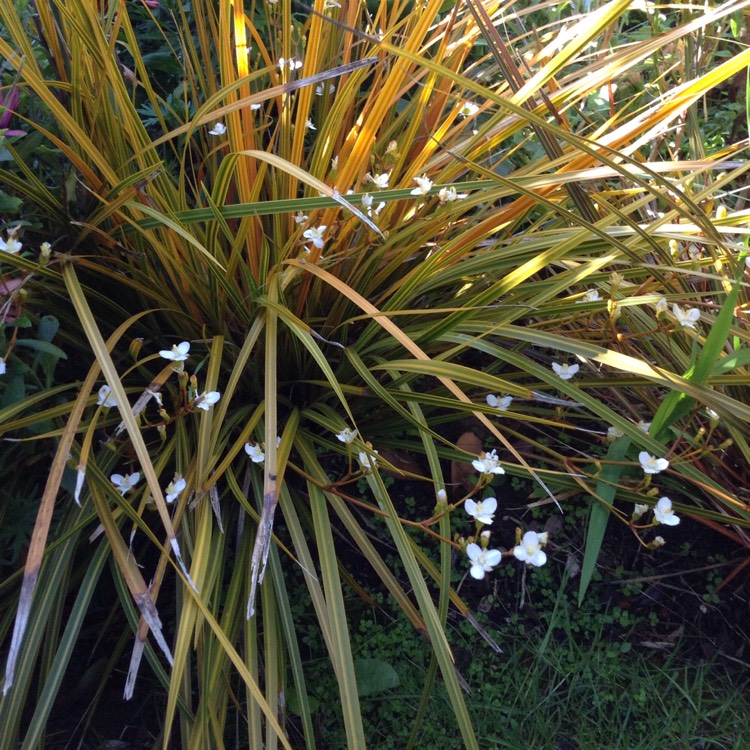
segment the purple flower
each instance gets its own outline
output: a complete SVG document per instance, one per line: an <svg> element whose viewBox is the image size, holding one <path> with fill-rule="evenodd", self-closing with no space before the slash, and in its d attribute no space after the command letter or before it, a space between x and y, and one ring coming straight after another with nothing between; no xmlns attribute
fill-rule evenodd
<svg viewBox="0 0 750 750"><path fill-rule="evenodd" d="M0 131L4 131L2 135L19 137L26 135L26 131L14 129L9 129L10 123L20 99L20 94L17 87L13 85L7 95L3 96L0 92Z"/></svg>

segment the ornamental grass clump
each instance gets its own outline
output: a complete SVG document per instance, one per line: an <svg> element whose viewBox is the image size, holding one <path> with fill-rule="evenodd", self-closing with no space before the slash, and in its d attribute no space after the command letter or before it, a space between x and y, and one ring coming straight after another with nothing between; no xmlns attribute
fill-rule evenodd
<svg viewBox="0 0 750 750"><path fill-rule="evenodd" d="M290 582L301 573L336 677L349 747L366 746L344 592L366 564L415 628L428 637L434 656L412 733L415 737L439 672L465 747L479 747L446 632L449 605L471 616L455 587L465 573L482 580L507 556L532 566L555 564L554 538L510 527L502 515L510 477L528 477L555 513L555 494L565 492L591 507L581 587L583 597L610 516L628 525L642 545L657 545L629 516L633 503L645 500L659 522L673 525L672 507L706 523L748 524L737 461L750 459L746 389L748 295L743 241L748 219L732 198L748 167L737 148L706 155L700 148L700 103L750 64L750 52L722 39L738 4L659 14L616 0L578 16L570 10L465 4L324 2L303 14L285 0L248 12L226 0L184 4L35 2L0 4L3 89L22 92L13 113L26 135L0 134L7 155L0 170L1 197L15 210L0 228L3 318L1 436L30 439L50 455L46 488L26 501L38 508L21 581L19 559L0 589L7 660L0 715L0 747L39 743L101 580L109 580L110 638L131 653L123 690L136 699L146 671L164 691L159 723L163 746L222 747L238 725L237 744L316 747L313 703L290 605ZM45 316L60 323L54 346L69 359L43 382L32 379L34 343L18 331ZM398 504L399 476L421 483L429 503L410 516ZM397 549L403 573L396 576L369 537L371 517L382 518L389 548ZM494 511L473 514L480 526L468 537L465 509L479 508L485 491L497 499L492 545L481 525ZM489 453L458 447L467 420ZM452 462L478 472L455 484L445 473ZM701 36L699 57L673 57ZM718 424L707 428L702 406L718 414ZM101 684L116 673L111 659ZM644 23L651 36L631 36Z"/></svg>

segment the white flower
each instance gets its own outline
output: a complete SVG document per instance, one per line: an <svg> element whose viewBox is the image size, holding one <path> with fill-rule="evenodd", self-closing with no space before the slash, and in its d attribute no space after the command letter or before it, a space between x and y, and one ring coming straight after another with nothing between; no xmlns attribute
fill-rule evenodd
<svg viewBox="0 0 750 750"><path fill-rule="evenodd" d="M370 181L373 182L378 189L383 189L388 188L389 182L390 172L383 173L379 174L374 177L368 172L365 177Z"/></svg>
<svg viewBox="0 0 750 750"><path fill-rule="evenodd" d="M331 159L331 170L335 172L338 168L339 160L339 156L337 155Z"/></svg>
<svg viewBox="0 0 750 750"><path fill-rule="evenodd" d="M354 441L358 434L356 429L345 427L340 432L336 434L337 439L342 442L348 445Z"/></svg>
<svg viewBox="0 0 750 750"><path fill-rule="evenodd" d="M0 375L4 375L6 371L6 365L4 357L0 357Z"/></svg>
<svg viewBox="0 0 750 750"><path fill-rule="evenodd" d="M467 513L481 523L486 524L491 524L498 504L496 498L492 497L488 497L478 503L471 499L467 499L464 506Z"/></svg>
<svg viewBox="0 0 750 750"><path fill-rule="evenodd" d="M259 103L254 103L250 105L251 112L252 111L256 111L261 109L262 107L262 103L258 102Z"/></svg>
<svg viewBox="0 0 750 750"><path fill-rule="evenodd" d="M278 66L281 71L286 67L291 71L297 70L303 66L303 62L294 58L287 59L283 58L279 58Z"/></svg>
<svg viewBox="0 0 750 750"><path fill-rule="evenodd" d="M664 458L658 458L645 451L639 452L639 461L645 474L655 474L667 469L669 465L669 461Z"/></svg>
<svg viewBox="0 0 750 750"><path fill-rule="evenodd" d="M643 420L639 420L636 426L642 431L647 434L649 433L651 426L652 422L647 422Z"/></svg>
<svg viewBox="0 0 750 750"><path fill-rule="evenodd" d="M674 304L672 308L672 312L679 324L683 327L687 327L692 329L696 329L696 324L699 320L701 316L700 310L696 308L691 308L684 310L680 308L677 304Z"/></svg>
<svg viewBox="0 0 750 750"><path fill-rule="evenodd" d="M297 225L301 225L305 223L309 218L309 216L304 214L299 210L294 216L294 220Z"/></svg>
<svg viewBox="0 0 750 750"><path fill-rule="evenodd" d="M317 129L313 122L311 118L308 118L306 122L306 128L313 131L317 130Z"/></svg>
<svg viewBox="0 0 750 750"><path fill-rule="evenodd" d="M40 249L40 257L42 261L48 261L51 255L52 247L50 243L45 241L41 244Z"/></svg>
<svg viewBox="0 0 750 750"><path fill-rule="evenodd" d="M258 444L253 445L249 442L245 444L244 449L247 455L249 456L253 463L263 463L265 456L264 452Z"/></svg>
<svg viewBox="0 0 750 750"><path fill-rule="evenodd" d="M653 540L649 546L654 549L657 549L665 545L665 541L663 537L657 535Z"/></svg>
<svg viewBox="0 0 750 750"><path fill-rule="evenodd" d="M324 0L324 10L330 10L336 8L341 8L341 4L336 0Z"/></svg>
<svg viewBox="0 0 750 750"><path fill-rule="evenodd" d="M576 304L583 303L592 302L601 300L598 290L594 289L589 289L584 295L581 299L577 300Z"/></svg>
<svg viewBox="0 0 750 750"><path fill-rule="evenodd" d="M660 297L657 301L655 305L656 310L657 314L666 313L668 310L668 305L667 301L665 297Z"/></svg>
<svg viewBox="0 0 750 750"><path fill-rule="evenodd" d="M654 508L654 517L658 523L670 526L675 526L680 523L680 519L673 511L671 500L667 497L661 497Z"/></svg>
<svg viewBox="0 0 750 750"><path fill-rule="evenodd" d="M303 236L306 240L311 241L314 246L318 249L323 249L325 242L323 238L323 234L327 228L326 225L321 225L320 227L307 229L303 232Z"/></svg>
<svg viewBox="0 0 750 750"><path fill-rule="evenodd" d="M385 202L380 202L376 209L375 210L375 214L377 217L384 208L385 208L386 204Z"/></svg>
<svg viewBox="0 0 750 750"><path fill-rule="evenodd" d="M165 491L165 498L167 503L171 503L186 489L186 480L179 474L175 474L174 478L166 488Z"/></svg>
<svg viewBox="0 0 750 750"><path fill-rule="evenodd" d="M500 551L495 549L483 550L476 543L470 543L466 548L467 555L472 563L470 573L473 578L480 580L484 578L485 573L489 572L502 561L502 555Z"/></svg>
<svg viewBox="0 0 750 750"><path fill-rule="evenodd" d="M212 129L208 131L210 135L215 136L220 136L225 134L227 130L226 126L221 122L217 122Z"/></svg>
<svg viewBox="0 0 750 750"><path fill-rule="evenodd" d="M111 390L109 386L105 384L106 385L102 385L98 392L98 397L97 404L106 408L110 408L116 406L116 402L115 398L111 396Z"/></svg>
<svg viewBox="0 0 750 750"><path fill-rule="evenodd" d="M513 552L516 559L531 565L539 567L546 563L547 557L541 548L542 542L539 535L533 531L527 531L523 536L521 545L514 547Z"/></svg>
<svg viewBox="0 0 750 750"><path fill-rule="evenodd" d="M511 404L514 397L511 396L506 396L499 398L493 394L488 394L486 397L486 401L489 406L499 411L507 411Z"/></svg>
<svg viewBox="0 0 750 750"><path fill-rule="evenodd" d="M325 92L325 85L322 83L316 86L315 92L316 96L322 96ZM329 84L328 89L329 93L334 93L336 89L335 84Z"/></svg>
<svg viewBox="0 0 750 750"><path fill-rule="evenodd" d="M377 451L373 449L372 453L376 455L371 455L364 451L359 452L358 458L362 472L369 473L374 470L377 464Z"/></svg>
<svg viewBox="0 0 750 750"><path fill-rule="evenodd" d="M373 197L368 193L362 194L361 202L363 207L367 209L371 208L373 201Z"/></svg>
<svg viewBox="0 0 750 750"><path fill-rule="evenodd" d="M163 358L177 362L183 362L187 360L190 347L190 342L184 341L177 345L173 345L171 350L160 350L159 355Z"/></svg>
<svg viewBox="0 0 750 750"><path fill-rule="evenodd" d="M452 186L446 188L442 188L438 193L438 197L441 204L442 204L459 200L463 200L467 198L469 194L457 193L456 188Z"/></svg>
<svg viewBox="0 0 750 750"><path fill-rule="evenodd" d="M140 478L140 474L137 472L125 475L113 474L110 478L111 482L117 487L119 492L124 496L129 491L137 484Z"/></svg>
<svg viewBox="0 0 750 750"><path fill-rule="evenodd" d="M410 194L413 195L426 195L432 187L434 181L430 180L425 174L420 177L412 178L418 183L418 187L412 190Z"/></svg>
<svg viewBox="0 0 750 750"><path fill-rule="evenodd" d="M635 504L631 517L632 521L637 521L648 511L649 507L647 504Z"/></svg>
<svg viewBox="0 0 750 750"><path fill-rule="evenodd" d="M209 410L211 406L218 402L221 396L220 392L210 391L197 396L193 403L194 406L205 411Z"/></svg>
<svg viewBox="0 0 750 750"><path fill-rule="evenodd" d="M441 489L437 491L436 496L439 503L446 503L447 501L447 494L446 490L441 488Z"/></svg>
<svg viewBox="0 0 750 750"><path fill-rule="evenodd" d="M472 116L479 111L479 106L471 102L463 102L460 110L459 111L459 115L464 118Z"/></svg>
<svg viewBox="0 0 750 750"><path fill-rule="evenodd" d="M553 370L560 378L560 379L567 380L571 379L579 370L579 365L577 364L570 365L553 362L551 366Z"/></svg>
<svg viewBox="0 0 750 750"><path fill-rule="evenodd" d="M613 426L609 426L607 433L607 440L611 442L619 438L624 436L624 432Z"/></svg>
<svg viewBox="0 0 750 750"><path fill-rule="evenodd" d="M22 243L17 240L14 233L10 232L8 234L7 242L0 238L0 251L9 253L10 254L17 254L22 248Z"/></svg>
<svg viewBox="0 0 750 750"><path fill-rule="evenodd" d="M482 453L478 459L472 461L472 464L475 469L482 474L504 474L505 472L503 468L499 465L499 460L495 449L487 453Z"/></svg>

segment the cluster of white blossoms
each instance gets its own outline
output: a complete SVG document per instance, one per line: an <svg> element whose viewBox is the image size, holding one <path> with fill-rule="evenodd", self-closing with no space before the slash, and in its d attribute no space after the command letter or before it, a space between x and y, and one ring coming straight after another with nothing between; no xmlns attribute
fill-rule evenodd
<svg viewBox="0 0 750 750"><path fill-rule="evenodd" d="M184 341L167 349L158 351L161 357L175 363L180 366L174 368L177 373L181 375L184 367L183 363L189 359L190 342ZM123 496L133 489L140 480L140 472L122 475L117 473L111 475L110 480L117 489ZM205 391L195 395L192 400L192 407L206 412L221 399L221 394L216 391ZM179 474L175 474L173 479L167 486L164 493L167 502L172 503L186 488L187 484L185 479ZM97 396L97 405L107 409L118 405L109 385L105 384L100 387ZM161 393L148 391L155 399L160 408L163 409Z"/></svg>
<svg viewBox="0 0 750 750"><path fill-rule="evenodd" d="M480 543L470 542L466 547L466 554L471 564L469 572L473 578L480 580L502 561L502 552L497 549L489 549L490 532L486 530L479 535ZM542 549L547 543L549 534L527 531L523 536L520 544L514 547L512 551L514 557L522 562L536 567L545 565L547 558ZM490 496L477 501L468 497L463 506L468 515L474 519L478 525L491 525L498 507L497 498ZM471 463L476 470L485 475L503 474L504 470L499 465L496 449L483 454Z"/></svg>
<svg viewBox="0 0 750 750"><path fill-rule="evenodd" d="M661 524L669 526L675 526L680 523L680 519L674 511L670 497L663 496L657 502L653 509L655 524ZM631 517L633 521L638 521L649 509L648 504L635 504L633 512Z"/></svg>

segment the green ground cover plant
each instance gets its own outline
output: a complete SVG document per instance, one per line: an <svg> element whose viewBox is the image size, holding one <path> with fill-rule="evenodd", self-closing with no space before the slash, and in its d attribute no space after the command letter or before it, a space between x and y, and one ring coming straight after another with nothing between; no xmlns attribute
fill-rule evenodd
<svg viewBox="0 0 750 750"><path fill-rule="evenodd" d="M677 7L617 0L603 4L392 2L267 3L40 0L0 4L1 403L3 540L0 634L6 666L0 710L0 747L41 747L72 667L98 686L75 731L83 735L106 708L105 685L118 677L127 699L147 692L149 744L164 747L327 747L315 725L320 698L310 686L326 677L337 692L342 747L374 746L351 616L378 592L428 645L428 657L406 746L420 737L432 696L439 692L451 735L473 749L493 732L474 711L456 654L455 620L486 636L459 582L561 566L553 523L565 501L580 509L582 556L573 596L577 607L589 598L605 534L624 533L633 547L655 554L688 521L746 547L748 432L748 230L744 194L746 121L724 135L750 56L744 41L746 2ZM548 651L517 650L541 685L559 658L547 630ZM304 655L312 620L324 660L311 669ZM682 684L664 665L653 685ZM402 483L418 487L406 504ZM507 515L510 501L529 512Z"/></svg>

